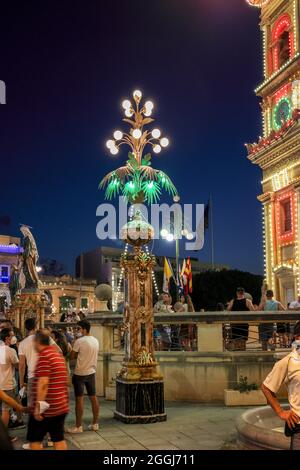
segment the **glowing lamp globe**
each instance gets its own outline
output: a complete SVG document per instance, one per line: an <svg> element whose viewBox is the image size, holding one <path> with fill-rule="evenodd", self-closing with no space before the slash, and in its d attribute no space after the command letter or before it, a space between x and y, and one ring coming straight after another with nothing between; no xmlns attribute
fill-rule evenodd
<svg viewBox="0 0 300 470"><path fill-rule="evenodd" d="M131 108L127 108L125 111L125 116L127 117L131 117L133 114L133 110L132 112Z"/></svg>
<svg viewBox="0 0 300 470"><path fill-rule="evenodd" d="M122 103L123 110L124 108L125 110L131 107L131 102L129 100L124 100Z"/></svg>
<svg viewBox="0 0 300 470"><path fill-rule="evenodd" d="M162 229L160 233L163 238L166 238L168 234L169 233L167 229Z"/></svg>
<svg viewBox="0 0 300 470"><path fill-rule="evenodd" d="M136 98L138 98L140 100L142 97L142 92L139 90L135 90L133 93L133 97Z"/></svg>
<svg viewBox="0 0 300 470"><path fill-rule="evenodd" d="M152 134L151 132L153 138L158 139L160 137L161 133L162 132L158 129L156 128L152 130Z"/></svg>
<svg viewBox="0 0 300 470"><path fill-rule="evenodd" d="M141 137L142 133L140 129L134 129L134 132L133 130L132 134L135 139L139 139Z"/></svg>
<svg viewBox="0 0 300 470"><path fill-rule="evenodd" d="M121 131L117 130L114 132L114 137L116 141L117 139L117 141L122 139L123 135L123 133Z"/></svg>
<svg viewBox="0 0 300 470"><path fill-rule="evenodd" d="M161 152L161 146L157 144L157 146L156 144L153 148L153 151L158 154L159 153Z"/></svg>
<svg viewBox="0 0 300 470"><path fill-rule="evenodd" d="M169 233L168 233L166 237L166 240L170 242L171 242L175 239L174 238L173 234Z"/></svg>
<svg viewBox="0 0 300 470"><path fill-rule="evenodd" d="M169 139L165 137L160 140L160 145L163 147L167 147L169 144Z"/></svg>
<svg viewBox="0 0 300 470"><path fill-rule="evenodd" d="M151 110L153 109L154 105L152 101L147 101L145 104L145 108Z"/></svg>
<svg viewBox="0 0 300 470"><path fill-rule="evenodd" d="M111 154L114 155L118 154L118 150L119 151L117 147L116 146L112 146L110 149Z"/></svg>
<svg viewBox="0 0 300 470"><path fill-rule="evenodd" d="M113 147L115 144L116 143L112 140L108 140L106 143L106 147L109 149Z"/></svg>
<svg viewBox="0 0 300 470"><path fill-rule="evenodd" d="M154 229L148 222L143 220L141 212L138 209L130 222L126 223L121 230L121 238L131 245L138 247L148 244L154 237Z"/></svg>

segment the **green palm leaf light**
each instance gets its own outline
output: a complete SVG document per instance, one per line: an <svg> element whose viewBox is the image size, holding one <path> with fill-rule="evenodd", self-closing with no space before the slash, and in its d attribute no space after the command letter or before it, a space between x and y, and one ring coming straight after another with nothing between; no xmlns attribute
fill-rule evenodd
<svg viewBox="0 0 300 470"><path fill-rule="evenodd" d="M169 145L169 141L167 137L163 137L160 130L152 126L154 119L150 117L152 113L154 105L151 101L147 101L143 104L141 103L142 97L142 93L138 90L133 91L133 102L127 99L123 101L122 106L124 110L125 117L123 121L129 124L130 128L128 133L118 130L114 131L113 138L106 142L106 146L112 155L117 155L121 146L126 144L130 148L126 165L118 168L105 176L100 183L99 188L105 188L105 199L112 199L122 194L131 204L145 202L149 204L158 202L163 191L165 191L172 196L177 196L177 191L169 176L162 171L152 167L151 160L152 156L150 152L146 152L146 148L151 149L155 154L159 154L161 150ZM151 125L151 130L145 129Z"/></svg>

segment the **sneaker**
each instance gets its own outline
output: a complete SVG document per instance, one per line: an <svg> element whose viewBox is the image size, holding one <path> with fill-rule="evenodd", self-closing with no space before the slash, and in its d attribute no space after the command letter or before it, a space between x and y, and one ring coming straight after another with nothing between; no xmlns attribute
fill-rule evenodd
<svg viewBox="0 0 300 470"><path fill-rule="evenodd" d="M76 426L72 428L67 428L67 433L74 434L78 434L83 432L83 428L82 426L76 427Z"/></svg>
<svg viewBox="0 0 300 470"><path fill-rule="evenodd" d="M10 423L8 427L10 429L24 429L26 426L24 422L22 421L17 421Z"/></svg>
<svg viewBox="0 0 300 470"><path fill-rule="evenodd" d="M92 424L88 426L88 429L91 431L98 431L99 429L99 425L97 422L96 424Z"/></svg>
<svg viewBox="0 0 300 470"><path fill-rule="evenodd" d="M31 450L30 443L26 443L22 445L23 450ZM43 449L43 445L41 443L41 449Z"/></svg>

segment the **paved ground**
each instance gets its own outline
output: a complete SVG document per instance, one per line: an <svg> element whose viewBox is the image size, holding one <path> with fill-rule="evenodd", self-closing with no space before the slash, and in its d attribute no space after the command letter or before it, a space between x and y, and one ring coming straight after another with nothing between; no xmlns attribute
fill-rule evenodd
<svg viewBox="0 0 300 470"><path fill-rule="evenodd" d="M87 431L79 435L66 434L69 448L75 450L142 450L146 449L153 450L203 450L236 449L235 441L236 437L235 424L235 418L247 408L227 408L223 406L215 406L174 402L165 404L168 417L167 422L142 425L126 425L112 418L115 406L114 402L101 400L101 409L100 430L97 432ZM18 440L14 446L19 450L25 441L26 430L19 430L12 433L18 436ZM91 412L89 403L86 397L86 410L84 418L85 429L91 421ZM67 426L74 423L74 403L72 402L72 411L67 418Z"/></svg>

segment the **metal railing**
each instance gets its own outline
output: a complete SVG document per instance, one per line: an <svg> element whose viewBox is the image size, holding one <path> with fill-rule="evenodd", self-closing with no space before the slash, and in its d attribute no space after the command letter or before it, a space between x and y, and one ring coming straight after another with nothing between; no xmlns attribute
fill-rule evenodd
<svg viewBox="0 0 300 470"><path fill-rule="evenodd" d="M277 351L284 350L290 347L293 335L293 326L300 318L300 312L295 311L273 312L228 312L173 313L160 313L154 314L154 322L153 335L155 350L160 351L216 351L220 352L243 351ZM97 325L108 328L106 335L110 331L111 338L110 347L112 351L123 351L123 320L121 315L108 312L98 312L87 317L95 327ZM60 323L46 322L54 328L60 329L67 328L69 334L76 338L76 324L70 323Z"/></svg>

